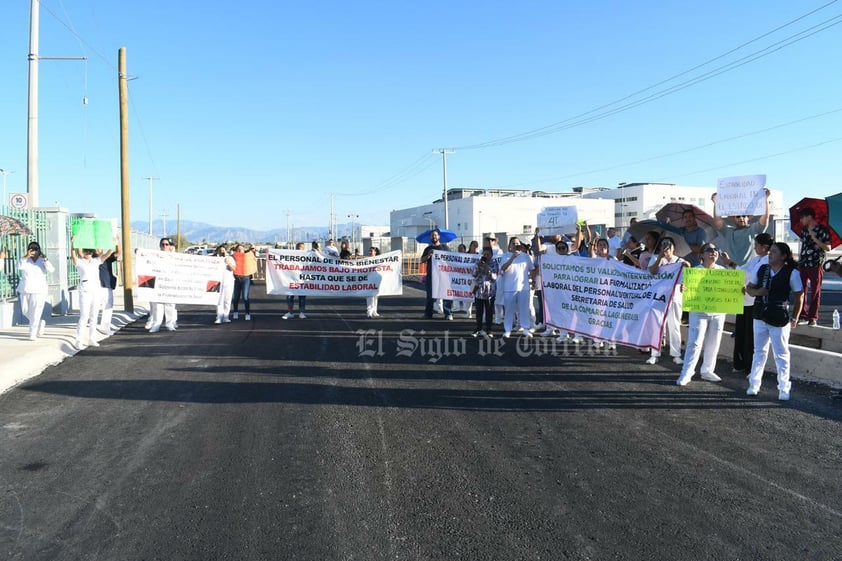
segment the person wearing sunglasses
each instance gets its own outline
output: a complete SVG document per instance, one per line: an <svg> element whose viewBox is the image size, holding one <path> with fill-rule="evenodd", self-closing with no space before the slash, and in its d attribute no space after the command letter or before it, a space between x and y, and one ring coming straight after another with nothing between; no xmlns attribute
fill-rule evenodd
<svg viewBox="0 0 842 561"><path fill-rule="evenodd" d="M680 386L686 386L691 380L694 375L696 366L702 354L704 354L700 375L702 380L713 382L718 382L722 380L715 372L716 363L724 327L726 313L689 312L689 327L683 367L681 373L676 382ZM697 267L708 269L725 269L717 263L720 257L719 249L713 243L704 243L701 249L701 264Z"/></svg>
<svg viewBox="0 0 842 561"><path fill-rule="evenodd" d="M666 311L665 316L666 329L668 337L670 354L674 363L680 365L684 362L681 356L681 334L680 330L682 309L681 280L679 276L679 281L676 283L672 299ZM651 274L658 274L660 267L680 262L686 268L690 263L674 254L675 244L673 238L666 236L659 239L657 249L653 254L649 263L648 269ZM645 363L652 365L656 364L661 354L658 350L652 349L650 357Z"/></svg>
<svg viewBox="0 0 842 561"><path fill-rule="evenodd" d="M43 311L48 293L47 275L54 272L55 268L41 251L41 247L38 242L30 242L27 247L26 254L20 261L18 265L19 277L19 283L16 291L19 295L22 314L27 318L29 325L29 340L35 340L44 332L45 322L42 318Z"/></svg>
<svg viewBox="0 0 842 561"><path fill-rule="evenodd" d="M149 332L152 333L157 333L163 324L169 332L177 330L177 312L176 305L172 303L150 302L151 314L150 313L151 323L147 323ZM159 242L159 247L161 251L170 252L175 251L175 245L169 237L163 237Z"/></svg>

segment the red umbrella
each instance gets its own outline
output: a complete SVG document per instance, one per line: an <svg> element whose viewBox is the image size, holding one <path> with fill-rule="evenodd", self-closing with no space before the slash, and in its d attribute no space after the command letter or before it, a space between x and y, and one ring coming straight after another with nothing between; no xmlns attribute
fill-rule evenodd
<svg viewBox="0 0 842 561"><path fill-rule="evenodd" d="M660 209L656 214L656 218L659 222L668 224L678 229L684 228L684 213L688 210L692 210L696 218L697 226L705 231L708 241L712 240L717 237L718 233L715 226L715 219L708 213L696 206L679 203L669 203Z"/></svg>
<svg viewBox="0 0 842 561"><path fill-rule="evenodd" d="M815 221L829 229L831 236L830 244L832 248L842 244L842 237L829 225L828 216L829 218L827 199L809 198L804 198L790 208L791 230L801 238L803 227L800 216L800 211L807 208L813 209L815 213Z"/></svg>

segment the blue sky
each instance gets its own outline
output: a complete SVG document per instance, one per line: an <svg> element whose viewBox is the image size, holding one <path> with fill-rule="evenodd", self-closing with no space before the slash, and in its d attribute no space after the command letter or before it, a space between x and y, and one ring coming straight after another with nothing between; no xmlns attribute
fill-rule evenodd
<svg viewBox="0 0 842 561"><path fill-rule="evenodd" d="M712 187L720 177L766 173L769 186L784 190L787 205L805 196L826 196L842 191L842 25L836 25L737 68L649 102L588 123L517 142L488 143L553 125L616 101L633 102L751 54L812 27L842 22L842 1L712 0L702 3L654 1L396 2L249 2L45 0L41 3L41 56L89 56L88 61L42 61L40 67L40 203L103 216L120 216L117 50L126 46L130 93L130 159L133 221L148 217L147 176L154 176L153 215L174 214L179 203L183 218L223 226L285 228L289 209L294 226L327 225L331 192L339 223L356 213L365 224L387 224L389 210L427 203L441 195L441 159L434 148L457 148L448 158L449 187L501 187L566 191L577 185L614 187L620 182L658 181ZM7 177L9 192L25 190L29 0L9 0L3 3L4 34L0 35L0 167L16 172ZM722 58L653 89L646 89L723 54ZM793 124L730 141L724 140L800 120ZM814 10L818 11L780 30L772 31ZM771 31L768 36L728 52ZM705 148L672 154L719 141Z"/></svg>

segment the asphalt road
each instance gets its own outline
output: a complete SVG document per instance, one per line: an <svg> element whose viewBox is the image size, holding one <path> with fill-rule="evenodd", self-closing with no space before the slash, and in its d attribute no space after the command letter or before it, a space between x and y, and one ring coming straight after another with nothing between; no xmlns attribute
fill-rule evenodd
<svg viewBox="0 0 842 561"><path fill-rule="evenodd" d="M363 300L309 300L308 319L281 320L282 300L256 297L252 321L215 326L209 309L182 309L177 332L146 333L141 322L125 328L98 348L86 350L0 397L0 560L434 560L788 560L841 560L842 554L842 403L825 387L795 383L792 402L778 403L773 379L766 379L760 398L745 398L745 381L721 365L722 384L697 381L684 388L674 385L678 366L647 366L637 350L577 355L513 339L496 348L468 337L473 321L423 320L420 292L406 286L404 297L381 299L379 320L366 320Z"/></svg>

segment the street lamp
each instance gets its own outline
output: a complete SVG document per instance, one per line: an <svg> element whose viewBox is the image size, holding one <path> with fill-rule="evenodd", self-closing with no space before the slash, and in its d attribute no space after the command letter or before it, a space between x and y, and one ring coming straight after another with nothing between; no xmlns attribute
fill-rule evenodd
<svg viewBox="0 0 842 561"><path fill-rule="evenodd" d="M359 219L359 215L353 214L348 214L347 217L351 219L351 245L353 250L356 251L355 238L355 219Z"/></svg>

